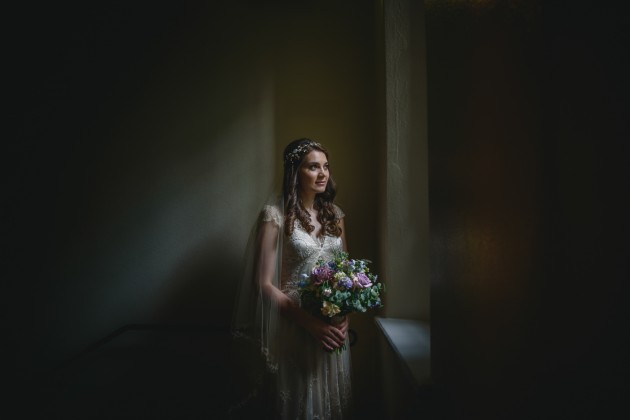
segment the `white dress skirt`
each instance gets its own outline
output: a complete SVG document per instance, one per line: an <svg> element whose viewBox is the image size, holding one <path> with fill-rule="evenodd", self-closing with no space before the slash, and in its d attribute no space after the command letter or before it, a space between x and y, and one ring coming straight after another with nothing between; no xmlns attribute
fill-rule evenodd
<svg viewBox="0 0 630 420"><path fill-rule="evenodd" d="M318 342L305 330L295 323L280 317L276 347L278 366L275 384L276 406L276 413L280 419L341 419L349 416L348 410L351 402L350 353L349 344L346 338L346 349L339 354L326 352ZM304 273L309 274L319 259L328 260L332 259L335 253L342 250L342 242L340 237L328 236L316 239L303 229L299 221L296 221L292 236L283 238L282 251L282 263L281 290L299 304L299 294L295 282ZM267 206L263 214L263 221L272 221L280 225L283 219L277 207ZM338 217L343 218L343 212L336 206Z"/></svg>

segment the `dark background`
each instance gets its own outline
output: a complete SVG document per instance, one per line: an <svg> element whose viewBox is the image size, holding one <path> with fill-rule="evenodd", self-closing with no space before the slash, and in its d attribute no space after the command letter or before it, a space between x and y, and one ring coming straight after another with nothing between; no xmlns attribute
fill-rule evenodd
<svg viewBox="0 0 630 420"><path fill-rule="evenodd" d="M213 174L205 171L231 157L245 156L243 145L255 147L257 140L231 143L221 134L224 121L255 105L248 97L261 84L258 69L266 60L259 47L268 41L255 24L267 9L247 1L238 11L181 3L95 3L87 5L31 4L8 10L7 50L8 126L3 143L2 378L12 391L4 396L43 418L135 417L204 418L225 410L236 397L224 341L231 310L230 298L206 306L213 287L203 281L208 275L232 273L240 262L239 245L248 229L237 227L238 239L227 246L236 219L250 215L238 212L238 200L228 192L240 188L226 165ZM438 418L613 418L616 411L626 413L628 366L626 293L628 246L628 38L622 6L584 2L505 2L426 3L431 265L432 390L417 409ZM340 26L360 9L365 35L351 45L369 45L359 62L374 66L353 89L376 92L357 97L368 106L355 117L375 132L368 145L379 144L377 58L368 22L378 18L378 9L356 4L336 23ZM206 216L186 209L196 208L235 216L205 227L198 238L194 224ZM373 406L362 406L361 412L379 412L378 385L363 385ZM90 345L129 324L116 341L80 356ZM200 178L214 180L189 191L181 199L180 189ZM155 278L169 279L160 293L147 295ZM359 212L364 201L379 197L346 195ZM198 109L208 109L209 120L189 117ZM200 202L190 198L206 187L212 192ZM190 127L183 135L164 135L181 125ZM195 60L200 52L210 50L214 59ZM358 141L336 148L361 151ZM213 138L215 150L206 151L207 138ZM378 146L365 157L376 161ZM231 286L222 286L221 293L233 293ZM208 137L194 136L199 127ZM375 224L377 214L365 218ZM175 252L168 244L181 243ZM208 153L202 162L193 158Z"/></svg>
<svg viewBox="0 0 630 420"><path fill-rule="evenodd" d="M491 9L431 3L427 15L429 116L430 209L432 252L432 376L460 402L458 418L614 418L616 410L628 413L623 403L628 373L624 292L628 276L628 107L628 38L620 7L583 2L499 2Z"/></svg>

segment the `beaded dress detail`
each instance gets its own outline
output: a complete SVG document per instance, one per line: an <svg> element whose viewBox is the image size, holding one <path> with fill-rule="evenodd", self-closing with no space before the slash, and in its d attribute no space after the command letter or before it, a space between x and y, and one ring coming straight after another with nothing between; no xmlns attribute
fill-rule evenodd
<svg viewBox="0 0 630 420"><path fill-rule="evenodd" d="M277 414L283 419L341 419L346 416L351 397L350 364L350 353L348 341L345 350L339 354L326 352L316 340L306 331L295 323L282 318L279 322L277 353L278 366L277 379ZM280 280L280 289L296 303L300 301L296 283L302 273L309 274L319 259L332 259L335 253L342 250L342 238L332 236L314 237L303 229L300 222L296 220L293 232L290 237L283 236L282 247L282 270ZM275 223L281 230L283 225L282 213L276 206L264 206L262 221ZM341 219L345 214L335 205L337 218Z"/></svg>

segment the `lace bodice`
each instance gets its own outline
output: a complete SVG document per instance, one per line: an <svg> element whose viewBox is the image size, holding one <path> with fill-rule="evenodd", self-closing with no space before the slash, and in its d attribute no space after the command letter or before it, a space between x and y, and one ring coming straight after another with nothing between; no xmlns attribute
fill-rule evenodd
<svg viewBox="0 0 630 420"><path fill-rule="evenodd" d="M320 237L316 237L306 231L297 219L291 237L282 236L282 272L280 280L280 288L291 297L295 299L296 282L300 280L300 275L304 273L309 274L319 259L329 260L333 258L336 252L342 251L342 242L340 237L325 235ZM284 221L279 209L274 206L266 206L263 215L263 221L269 221L282 228ZM337 217L339 219L343 218L344 214L340 208L335 206Z"/></svg>

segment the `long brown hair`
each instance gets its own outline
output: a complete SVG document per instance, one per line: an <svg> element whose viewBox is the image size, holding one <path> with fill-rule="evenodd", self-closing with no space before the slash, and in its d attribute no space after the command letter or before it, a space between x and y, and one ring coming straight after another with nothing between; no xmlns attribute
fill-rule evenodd
<svg viewBox="0 0 630 420"><path fill-rule="evenodd" d="M310 215L306 210L299 199L298 194L299 185L298 176L299 169L303 162L306 155L313 150L322 152L329 158L328 151L320 144L308 138L302 138L293 141L287 145L284 151L284 163L283 194L285 206L285 233L288 237L293 233L295 219L299 220L305 230L310 234L314 229ZM325 191L316 195L314 204L314 208L317 212L317 219L322 227L320 235L340 236L342 232L338 224L338 217L333 203L336 195L336 186L329 168L329 176Z"/></svg>

